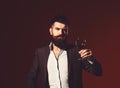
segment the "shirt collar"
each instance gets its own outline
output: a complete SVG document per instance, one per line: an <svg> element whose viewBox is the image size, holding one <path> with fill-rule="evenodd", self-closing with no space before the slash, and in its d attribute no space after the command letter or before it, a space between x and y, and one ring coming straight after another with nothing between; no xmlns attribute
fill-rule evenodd
<svg viewBox="0 0 120 88"><path fill-rule="evenodd" d="M53 50L53 43L51 41L49 45L50 50ZM64 49L60 49L60 51L64 51Z"/></svg>
<svg viewBox="0 0 120 88"><path fill-rule="evenodd" d="M49 45L50 50L53 50L53 43L51 41Z"/></svg>

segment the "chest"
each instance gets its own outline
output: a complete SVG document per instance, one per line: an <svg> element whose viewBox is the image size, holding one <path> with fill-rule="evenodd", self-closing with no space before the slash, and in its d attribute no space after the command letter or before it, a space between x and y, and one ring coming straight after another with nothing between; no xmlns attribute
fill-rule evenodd
<svg viewBox="0 0 120 88"><path fill-rule="evenodd" d="M47 65L47 69L50 71L57 72L58 69L62 72L66 73L68 69L68 63L67 52L66 51L62 51L58 54L57 58L55 55L53 51L51 51L48 57Z"/></svg>

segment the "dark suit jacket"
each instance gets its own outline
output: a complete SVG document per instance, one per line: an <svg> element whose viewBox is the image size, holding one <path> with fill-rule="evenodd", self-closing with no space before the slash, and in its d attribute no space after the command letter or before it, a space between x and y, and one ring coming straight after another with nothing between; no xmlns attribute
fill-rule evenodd
<svg viewBox="0 0 120 88"><path fill-rule="evenodd" d="M69 88L83 88L82 85L82 69L84 69L89 72L97 76L101 76L102 74L102 70L101 65L97 60L93 58L93 62L95 63L91 64L86 60L81 60L77 59L80 58L78 52L76 48L71 48L70 46L67 50L68 62L68 78ZM35 52L35 56L32 67L31 67L28 77L28 84L29 88L36 88L36 80L39 73L40 77L40 88L49 88L48 78L47 67L47 62L50 51L49 46L47 46L37 49L36 54Z"/></svg>

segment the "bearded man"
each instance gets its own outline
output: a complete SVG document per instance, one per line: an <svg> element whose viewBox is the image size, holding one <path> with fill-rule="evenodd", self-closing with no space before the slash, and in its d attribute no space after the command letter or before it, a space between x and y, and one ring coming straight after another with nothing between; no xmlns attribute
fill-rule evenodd
<svg viewBox="0 0 120 88"><path fill-rule="evenodd" d="M36 88L36 81L39 73L40 77L40 88L83 88L82 81L82 71L83 69L97 76L101 76L102 75L102 71L101 64L94 58L91 50L89 49L79 49L74 46L75 45L70 45L67 43L67 39L69 30L69 23L68 19L64 16L55 16L51 21L51 25L49 29L51 40L50 44L37 49L35 55L32 66L29 73L28 80L29 88Z"/></svg>

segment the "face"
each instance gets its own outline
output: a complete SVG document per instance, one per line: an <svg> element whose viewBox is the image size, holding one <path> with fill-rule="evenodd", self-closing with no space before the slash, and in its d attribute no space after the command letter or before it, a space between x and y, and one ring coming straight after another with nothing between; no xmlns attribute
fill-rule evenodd
<svg viewBox="0 0 120 88"><path fill-rule="evenodd" d="M49 30L50 32L51 37L52 35L53 40L57 42L61 42L66 41L66 40L68 33L68 27L64 24L59 22L55 22L51 27Z"/></svg>

